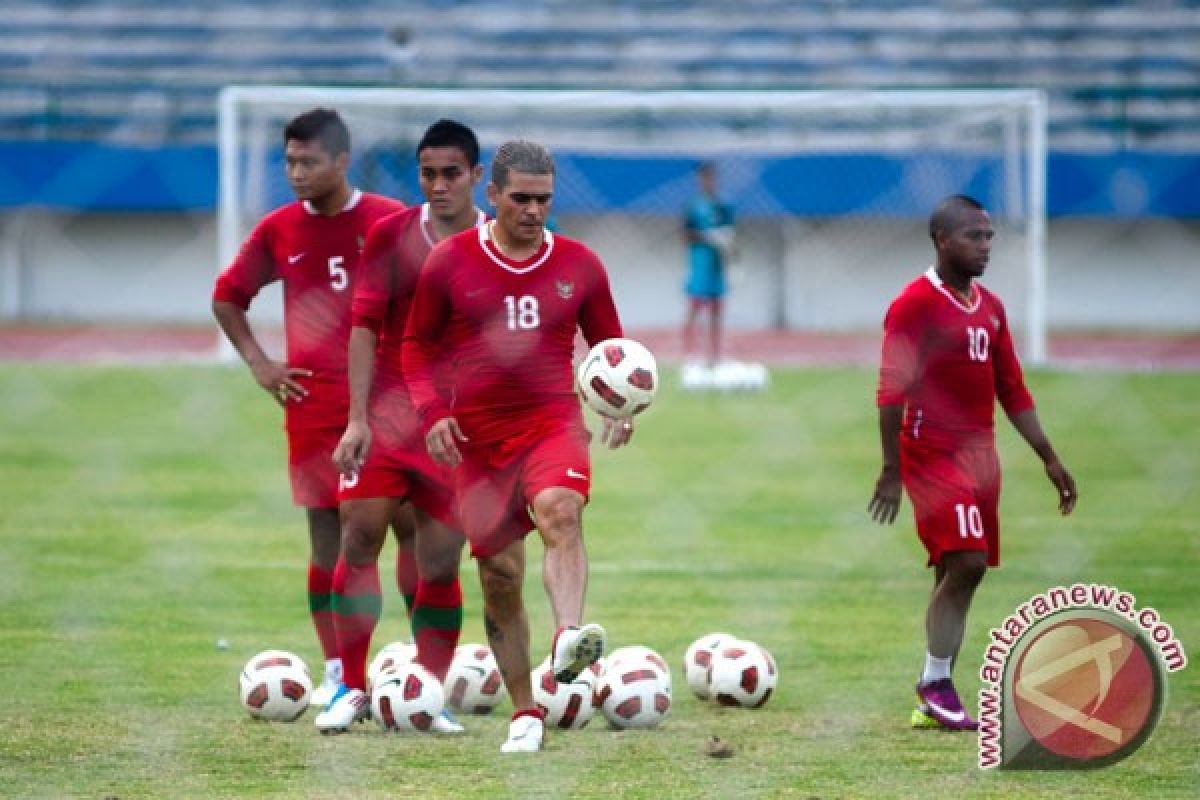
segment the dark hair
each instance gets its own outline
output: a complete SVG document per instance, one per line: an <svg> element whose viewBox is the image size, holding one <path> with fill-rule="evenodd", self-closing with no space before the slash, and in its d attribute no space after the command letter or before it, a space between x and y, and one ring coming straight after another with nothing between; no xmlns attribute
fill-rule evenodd
<svg viewBox="0 0 1200 800"><path fill-rule="evenodd" d="M946 232L952 231L957 225L964 210L968 209L980 211L985 210L983 205L975 199L969 196L961 194L954 194L941 201L930 216L929 223L929 233L936 245L936 236L939 231Z"/></svg>
<svg viewBox="0 0 1200 800"><path fill-rule="evenodd" d="M295 140L303 142L319 141L322 148L331 155L335 157L350 150L350 135L347 127L338 113L332 109L316 108L294 117L285 127L283 135L285 146L288 141Z"/></svg>
<svg viewBox="0 0 1200 800"><path fill-rule="evenodd" d="M536 175L555 175L555 167L553 158L547 149L541 145L527 140L512 140L501 145L494 155L491 173L491 181L501 190L507 185L510 171Z"/></svg>
<svg viewBox="0 0 1200 800"><path fill-rule="evenodd" d="M432 147L454 147L460 150L467 159L469 166L474 167L480 162L480 149L476 135L470 128L463 124L454 120L444 118L438 120L427 129L416 147L416 153L419 159L420 154L424 149Z"/></svg>

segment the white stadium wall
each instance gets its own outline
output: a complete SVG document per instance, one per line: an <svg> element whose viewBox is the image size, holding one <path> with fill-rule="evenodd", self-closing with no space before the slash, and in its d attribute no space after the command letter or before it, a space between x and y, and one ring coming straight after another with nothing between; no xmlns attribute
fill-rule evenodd
<svg viewBox="0 0 1200 800"><path fill-rule="evenodd" d="M0 217L0 318L6 321L204 324L210 322L209 295L216 272L215 221L210 215L61 215L48 212L26 211ZM884 306L901 285L930 262L931 248L920 224L856 220L815 223L797 219L784 225L746 221L739 225L740 262L733 271L728 324L738 329L766 329L781 323L792 329L845 331L877 329ZM1050 221L1048 243L1048 320L1050 329L1197 330L1200 320L1200 223L1167 220L1111 221L1064 219ZM560 220L564 231L583 239L606 259L621 312L630 328L674 326L685 309L681 289L684 254L678 222L639 220L640 241L629 241L628 226L607 225L602 218ZM846 237L870 238L881 256L866 263L844 264L819 244ZM987 283L1002 293L1017 324L1023 309L1005 288L1012 276L1000 265L1020 254L1005 253L1001 237ZM255 319L272 322L279 318L279 291L268 289L256 303ZM846 227L835 236L807 237L807 227L815 224Z"/></svg>

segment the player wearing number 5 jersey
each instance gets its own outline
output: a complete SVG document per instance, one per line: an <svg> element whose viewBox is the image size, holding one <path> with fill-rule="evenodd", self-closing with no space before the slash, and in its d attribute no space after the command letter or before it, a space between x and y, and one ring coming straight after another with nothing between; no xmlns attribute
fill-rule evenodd
<svg viewBox="0 0 1200 800"><path fill-rule="evenodd" d="M283 406L288 445L289 472L294 502L307 510L311 552L308 580L310 609L326 663L326 677L313 703L325 702L342 677L332 618L332 577L339 550L338 473L331 458L345 425L348 411L347 346L351 325L352 283L367 232L375 221L404 208L403 203L355 189L348 183L349 132L337 112L316 108L291 120L283 131L287 177L297 200L266 215L242 245L238 255L216 280L212 309L221 327L249 367L257 383ZM276 280L283 283L286 361L277 362L266 355L248 323L246 312L259 290Z"/></svg>
<svg viewBox="0 0 1200 800"><path fill-rule="evenodd" d="M903 487L912 502L918 534L935 569L934 589L926 613L927 653L917 692L919 705L913 716L914 726L974 730L978 726L965 710L951 680L951 669L961 643L970 602L988 567L999 565L999 501L1001 477L994 441L994 408L997 400L1018 432L1039 456L1057 492L1060 513L1069 514L1078 500L1073 478L1059 460L1041 426L1017 359L1003 306L996 296L974 281L987 267L994 232L987 211L974 199L957 194L943 201L930 218L930 230L937 262L902 290L886 312L877 402L884 464L868 509L876 521L887 524L895 521Z"/></svg>
<svg viewBox="0 0 1200 800"><path fill-rule="evenodd" d="M572 359L578 330L590 344L622 334L603 264L585 245L545 230L554 186L554 162L543 146L516 140L500 146L494 158L487 197L495 207L495 221L449 238L435 246L418 279L402 350L404 378L424 426L430 456L452 468L461 523L479 567L485 607L485 628L516 711L502 752L537 751L541 746L544 727L530 684L529 625L521 595L525 568L524 536L536 525L544 542L543 578L557 630L552 643L552 664L559 680L569 682L602 654L605 634L601 626L581 624L588 569L582 529L582 511L590 490L590 464L582 412L574 388ZM633 426L607 420L603 438L613 448L627 443ZM437 365L452 363L450 402L435 382Z"/></svg>

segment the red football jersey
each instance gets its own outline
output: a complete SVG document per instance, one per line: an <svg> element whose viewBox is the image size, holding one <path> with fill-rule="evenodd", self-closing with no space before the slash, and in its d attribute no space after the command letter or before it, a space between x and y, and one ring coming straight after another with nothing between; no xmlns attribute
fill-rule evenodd
<svg viewBox="0 0 1200 800"><path fill-rule="evenodd" d="M372 226L367 236L360 269L355 281L352 311L352 325L370 329L379 336L376 358L376 369L372 384L374 393L388 392L391 397L403 386L401 355L403 337L418 276L427 257L437 241L430 219L430 208L428 202L384 217ZM449 378L439 373L438 384L440 389L446 389ZM487 216L480 210L476 222L477 228L486 222Z"/></svg>
<svg viewBox="0 0 1200 800"><path fill-rule="evenodd" d="M528 260L516 262L503 255L491 239L488 225L447 238L433 249L419 278L404 341L403 367L410 394L427 427L452 412L466 436L476 443L518 440L540 421L551 419L582 420L574 385L572 363L576 331L581 330L588 344L623 335L605 269L596 255L581 243L546 231L543 246ZM453 366L453 412L441 398L434 383L434 364L448 360Z"/></svg>
<svg viewBox="0 0 1200 800"><path fill-rule="evenodd" d="M945 286L932 266L925 274L908 284L892 303L885 316L881 366L877 396L878 406L905 403L904 435L951 447L992 443L994 439L994 409L997 399L1011 416L1035 405L1025 386L1001 300L977 283L973 283L971 302L966 304Z"/></svg>
<svg viewBox="0 0 1200 800"><path fill-rule="evenodd" d="M212 299L232 302L246 309L262 287L277 280L283 281L287 365L312 370L313 377L299 379L311 392L304 400L286 404L286 428L293 429L344 425L348 413L347 356L354 279L368 229L379 219L405 207L397 200L355 190L345 208L331 217L317 213L309 203L297 201L277 209L263 218L243 244L234 261L218 277Z"/></svg>

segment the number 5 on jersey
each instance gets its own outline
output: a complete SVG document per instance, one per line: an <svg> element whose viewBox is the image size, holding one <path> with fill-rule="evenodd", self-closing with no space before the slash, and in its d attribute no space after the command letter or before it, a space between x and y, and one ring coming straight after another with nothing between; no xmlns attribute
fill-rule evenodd
<svg viewBox="0 0 1200 800"><path fill-rule="evenodd" d="M343 265L344 261L344 256L334 256L329 258L328 263L328 267L330 278L330 285L333 290L340 292L346 289L348 285L348 272Z"/></svg>

